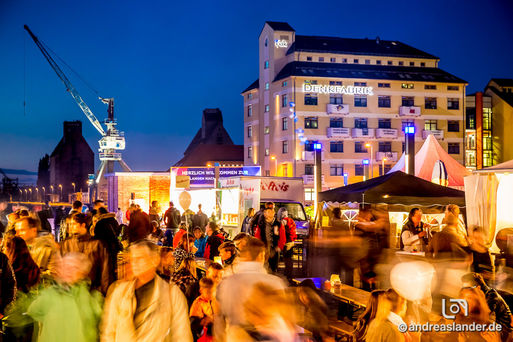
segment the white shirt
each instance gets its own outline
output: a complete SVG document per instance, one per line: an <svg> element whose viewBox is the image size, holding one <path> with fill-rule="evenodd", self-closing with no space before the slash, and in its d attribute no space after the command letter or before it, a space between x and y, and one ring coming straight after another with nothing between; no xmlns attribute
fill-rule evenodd
<svg viewBox="0 0 513 342"><path fill-rule="evenodd" d="M408 252L412 252L415 248L419 252L422 248L422 244L420 239L418 235L416 235L411 232L407 230L406 230L401 234L401 238L404 245L404 251Z"/></svg>

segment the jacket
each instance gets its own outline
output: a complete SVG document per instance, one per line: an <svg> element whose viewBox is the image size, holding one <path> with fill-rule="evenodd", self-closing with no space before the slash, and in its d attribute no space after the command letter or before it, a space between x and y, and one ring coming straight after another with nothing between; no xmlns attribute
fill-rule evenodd
<svg viewBox="0 0 513 342"><path fill-rule="evenodd" d="M175 208L173 207L169 207L171 208L167 209L164 215L164 221L166 225L167 228L178 228L179 225L181 220L180 216L180 212Z"/></svg>
<svg viewBox="0 0 513 342"><path fill-rule="evenodd" d="M197 226L199 227L204 231L206 226L208 223L208 216L202 212L199 212L194 215L192 220L193 228Z"/></svg>
<svg viewBox="0 0 513 342"><path fill-rule="evenodd" d="M85 254L93 264L89 273L89 277L91 281L91 288L99 291L105 295L110 284L114 281L111 268L112 267L107 250L104 245L100 240L93 240L90 235L85 235L81 236L74 236L66 240L61 243L61 250L63 255L70 252L79 252Z"/></svg>
<svg viewBox="0 0 513 342"><path fill-rule="evenodd" d="M14 299L16 282L14 277L14 273L12 268L6 255L0 252L0 314L4 314L4 310L7 305Z"/></svg>
<svg viewBox="0 0 513 342"><path fill-rule="evenodd" d="M214 256L219 256L219 249L218 251L219 246L223 243L224 239L223 235L221 233L217 232L213 232L213 234L207 238L205 249L204 257L205 259L214 260Z"/></svg>
<svg viewBox="0 0 513 342"><path fill-rule="evenodd" d="M286 243L286 234L284 226L280 222L275 219L272 223L272 241L267 241L265 234L265 227L266 223L265 218L262 214L255 228L255 237L263 241L267 248L274 247L278 247L283 251ZM274 228L278 227L278 235L274 234Z"/></svg>
<svg viewBox="0 0 513 342"><path fill-rule="evenodd" d="M146 318L143 325L135 329L133 319L136 305L135 290L135 280L129 281L119 281L112 285L106 300L101 326L101 342L107 342L113 341L120 342L158 342L162 341L171 342L192 342L192 334L190 328L187 303L185 297L177 286L167 283L157 275L152 301L146 312Z"/></svg>
<svg viewBox="0 0 513 342"><path fill-rule="evenodd" d="M179 229L175 234L173 238L173 247L175 250L178 246L182 238L182 237L187 231L183 229Z"/></svg>
<svg viewBox="0 0 513 342"><path fill-rule="evenodd" d="M205 235L203 238L197 239L195 240L194 245L197 249L196 253L195 254L196 257L202 257L204 256L207 238Z"/></svg>
<svg viewBox="0 0 513 342"><path fill-rule="evenodd" d="M284 227L285 229L286 243L288 243L296 241L297 237L296 232L296 225L294 221L294 220L289 217L285 217L284 219L286 223Z"/></svg>
<svg viewBox="0 0 513 342"><path fill-rule="evenodd" d="M28 247L33 260L34 260L41 270L42 274L55 274L56 263L58 256L58 246L54 240L53 235L45 233L41 233Z"/></svg>

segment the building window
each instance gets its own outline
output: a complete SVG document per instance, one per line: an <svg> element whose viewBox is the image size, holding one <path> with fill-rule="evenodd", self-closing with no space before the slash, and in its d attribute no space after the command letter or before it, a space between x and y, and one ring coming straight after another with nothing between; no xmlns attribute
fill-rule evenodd
<svg viewBox="0 0 513 342"><path fill-rule="evenodd" d="M318 99L317 94L309 94L309 93L304 95L304 104L307 105L317 105L318 103Z"/></svg>
<svg viewBox="0 0 513 342"><path fill-rule="evenodd" d="M425 62L421 62L420 65L421 67L425 67Z"/></svg>
<svg viewBox="0 0 513 342"><path fill-rule="evenodd" d="M392 147L391 142L379 142L379 152L392 152Z"/></svg>
<svg viewBox="0 0 513 342"><path fill-rule="evenodd" d="M307 175L314 175L314 165L312 164L305 164L305 170L304 174Z"/></svg>
<svg viewBox="0 0 513 342"><path fill-rule="evenodd" d="M324 57L319 57L318 60L320 62L324 62Z"/></svg>
<svg viewBox="0 0 513 342"><path fill-rule="evenodd" d="M342 104L343 102L343 95L341 94L330 94L330 104Z"/></svg>
<svg viewBox="0 0 513 342"><path fill-rule="evenodd" d="M450 91L457 91L459 90L459 86L447 86L447 90Z"/></svg>
<svg viewBox="0 0 513 342"><path fill-rule="evenodd" d="M366 129L368 128L367 123L367 119L365 118L355 118L354 120L354 124L355 128Z"/></svg>
<svg viewBox="0 0 513 342"><path fill-rule="evenodd" d="M343 165L339 164L334 164L330 165L330 176L343 176L344 171L343 170Z"/></svg>
<svg viewBox="0 0 513 342"><path fill-rule="evenodd" d="M366 87L367 85L367 83L365 82L354 82L354 86Z"/></svg>
<svg viewBox="0 0 513 342"><path fill-rule="evenodd" d="M343 58L342 61L342 63L347 63L347 58Z"/></svg>
<svg viewBox="0 0 513 342"><path fill-rule="evenodd" d="M332 58L334 57L330 58L330 62L335 63L336 62L336 58Z"/></svg>
<svg viewBox="0 0 513 342"><path fill-rule="evenodd" d="M406 152L405 151L405 142L402 142L402 153Z"/></svg>
<svg viewBox="0 0 513 342"><path fill-rule="evenodd" d="M304 128L307 129L317 129L318 127L318 118L316 117L306 117L305 119L305 123Z"/></svg>
<svg viewBox="0 0 513 342"><path fill-rule="evenodd" d="M457 98L448 98L447 103L447 109L454 110L458 110L459 108L459 99Z"/></svg>
<svg viewBox="0 0 513 342"><path fill-rule="evenodd" d="M399 66L403 66L404 64L404 62L403 61L399 61L398 64Z"/></svg>
<svg viewBox="0 0 513 342"><path fill-rule="evenodd" d="M312 57L311 56L307 56L306 59L308 61L312 61Z"/></svg>
<svg viewBox="0 0 513 342"><path fill-rule="evenodd" d="M288 141L282 141L282 153L284 154L288 153Z"/></svg>
<svg viewBox="0 0 513 342"><path fill-rule="evenodd" d="M425 120L424 127L425 130L429 131L433 131L437 130L437 120Z"/></svg>
<svg viewBox="0 0 513 342"><path fill-rule="evenodd" d="M252 146L249 146L247 152L248 150L247 158L250 159L253 157L253 151Z"/></svg>
<svg viewBox="0 0 513 342"><path fill-rule="evenodd" d="M368 152L364 142L355 142L355 153L366 153Z"/></svg>
<svg viewBox="0 0 513 342"><path fill-rule="evenodd" d="M414 66L416 64L413 62L408 63L411 65L409 66Z"/></svg>
<svg viewBox="0 0 513 342"><path fill-rule="evenodd" d="M429 90L435 90L437 89L436 85L425 84L424 87L424 89Z"/></svg>
<svg viewBox="0 0 513 342"><path fill-rule="evenodd" d="M448 143L448 153L451 154L460 154L460 144L458 143Z"/></svg>
<svg viewBox="0 0 513 342"><path fill-rule="evenodd" d="M264 69L268 69L269 67L269 61L268 60L264 62Z"/></svg>
<svg viewBox="0 0 513 342"><path fill-rule="evenodd" d="M269 148L265 148L265 156L269 156L270 153L270 149Z"/></svg>
<svg viewBox="0 0 513 342"><path fill-rule="evenodd" d="M381 60L376 60L376 65L381 65Z"/></svg>
<svg viewBox="0 0 513 342"><path fill-rule="evenodd" d="M269 112L270 107L269 106L267 103L264 108L265 108L265 112Z"/></svg>
<svg viewBox="0 0 513 342"><path fill-rule="evenodd" d="M342 84L342 82L340 81L329 81L329 85L337 85L341 86Z"/></svg>
<svg viewBox="0 0 513 342"><path fill-rule="evenodd" d="M409 106L414 106L414 97L410 96L402 96L402 106L406 106L411 107Z"/></svg>
<svg viewBox="0 0 513 342"><path fill-rule="evenodd" d="M330 152L335 153L342 153L344 152L343 147L343 142L341 141L333 141L331 142L330 143Z"/></svg>
<svg viewBox="0 0 513 342"><path fill-rule="evenodd" d="M393 167L389 164L385 164L384 167L384 171L381 164L380 166L379 164L379 168L380 176L381 176L388 173L391 169Z"/></svg>
<svg viewBox="0 0 513 342"><path fill-rule="evenodd" d="M455 120L449 120L448 123L448 132L459 132L459 121Z"/></svg>
<svg viewBox="0 0 513 342"><path fill-rule="evenodd" d="M414 89L414 84L412 83L402 83L401 86L402 89Z"/></svg>
<svg viewBox="0 0 513 342"><path fill-rule="evenodd" d="M483 108L483 119L482 117L483 123L482 123L484 131L485 130L491 130L492 127L491 126L492 123L491 118L492 113L491 112L491 108Z"/></svg>
<svg viewBox="0 0 513 342"><path fill-rule="evenodd" d="M354 98L354 106L357 107L367 107L367 96L365 95L355 95Z"/></svg>
<svg viewBox="0 0 513 342"><path fill-rule="evenodd" d="M483 132L483 150L492 150L492 140L491 133L489 132Z"/></svg>
<svg viewBox="0 0 513 342"><path fill-rule="evenodd" d="M483 166L486 167L492 166L492 152L490 151L486 151L484 152L483 153Z"/></svg>
<svg viewBox="0 0 513 342"><path fill-rule="evenodd" d="M405 127L410 127L414 126L414 120L402 120L401 127L402 132L404 132Z"/></svg>
<svg viewBox="0 0 513 342"><path fill-rule="evenodd" d="M360 164L355 164L355 176L363 176L364 174L364 166Z"/></svg>
<svg viewBox="0 0 513 342"><path fill-rule="evenodd" d="M370 60L368 59L366 59L365 62L365 64L369 65L370 64Z"/></svg>
<svg viewBox="0 0 513 342"><path fill-rule="evenodd" d="M265 90L269 90L269 82L266 82L265 85Z"/></svg>
<svg viewBox="0 0 513 342"><path fill-rule="evenodd" d="M437 98L433 97L425 97L425 109L437 109Z"/></svg>
<svg viewBox="0 0 513 342"><path fill-rule="evenodd" d="M270 133L270 127L269 126L265 126L264 129L264 134L266 134L266 135Z"/></svg>
<svg viewBox="0 0 513 342"><path fill-rule="evenodd" d="M378 83L378 88L390 88L390 83Z"/></svg>
<svg viewBox="0 0 513 342"><path fill-rule="evenodd" d="M269 46L268 45L268 38L266 38L264 44L265 47Z"/></svg>
<svg viewBox="0 0 513 342"><path fill-rule="evenodd" d="M282 83L282 87L286 87L288 85L288 81L283 81Z"/></svg>
<svg viewBox="0 0 513 342"><path fill-rule="evenodd" d="M282 95L282 107L288 107L288 99L286 94Z"/></svg>
<svg viewBox="0 0 513 342"><path fill-rule="evenodd" d="M391 129L391 119L378 119L378 128L383 129Z"/></svg>
<svg viewBox="0 0 513 342"><path fill-rule="evenodd" d="M252 116L252 105L248 105L247 110L247 116L250 117Z"/></svg>
<svg viewBox="0 0 513 342"><path fill-rule="evenodd" d="M354 59L353 62L354 64L358 64L359 62L359 60L358 59Z"/></svg>
<svg viewBox="0 0 513 342"><path fill-rule="evenodd" d="M387 65L393 65L393 62L391 61L387 61Z"/></svg>
<svg viewBox="0 0 513 342"><path fill-rule="evenodd" d="M247 97L248 99L249 100L253 98L253 94L252 93L248 93Z"/></svg>
<svg viewBox="0 0 513 342"><path fill-rule="evenodd" d="M247 129L247 135L248 137L252 137L252 126L248 126Z"/></svg>
<svg viewBox="0 0 513 342"><path fill-rule="evenodd" d="M288 130L288 119L286 118L282 118L282 131L284 131Z"/></svg>
<svg viewBox="0 0 513 342"><path fill-rule="evenodd" d="M310 152L314 151L314 144L318 143L318 141L306 141L305 144L305 151Z"/></svg>
<svg viewBox="0 0 513 342"><path fill-rule="evenodd" d="M341 118L330 118L330 127L335 128L343 128L343 119Z"/></svg>
<svg viewBox="0 0 513 342"><path fill-rule="evenodd" d="M389 96L378 96L378 107L383 108L390 108L391 106L391 97Z"/></svg>

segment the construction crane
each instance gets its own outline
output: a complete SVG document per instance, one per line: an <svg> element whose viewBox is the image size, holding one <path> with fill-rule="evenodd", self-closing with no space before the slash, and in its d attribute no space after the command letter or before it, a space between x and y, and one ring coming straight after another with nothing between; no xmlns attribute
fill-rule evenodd
<svg viewBox="0 0 513 342"><path fill-rule="evenodd" d="M64 84L66 88L86 116L102 137L99 141L99 158L101 162L100 167L95 178L96 185L100 182L105 173L112 173L114 170L114 163L118 162L124 171L130 172L131 170L127 164L123 160L121 151L125 149L125 142L124 133L117 130L116 126L117 122L114 118L114 98L106 98L98 97L102 102L108 105L108 117L104 122L106 126L106 131L74 87L41 41L32 32L26 24L24 27L54 71Z"/></svg>

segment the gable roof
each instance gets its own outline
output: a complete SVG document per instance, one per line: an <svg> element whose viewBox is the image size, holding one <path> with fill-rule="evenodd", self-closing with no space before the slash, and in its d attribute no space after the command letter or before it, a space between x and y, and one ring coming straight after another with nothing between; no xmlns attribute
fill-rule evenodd
<svg viewBox="0 0 513 342"><path fill-rule="evenodd" d="M229 162L243 164L244 162L244 145L227 145L205 144L201 143L193 147L190 152L185 155L182 159L177 162L174 166L204 166L210 162Z"/></svg>
<svg viewBox="0 0 513 342"><path fill-rule="evenodd" d="M498 86L503 87L513 87L513 79L499 78L492 78L491 81L495 82Z"/></svg>
<svg viewBox="0 0 513 342"><path fill-rule="evenodd" d="M259 87L259 81L258 77L255 81L244 90L240 93L242 94L249 91L254 89L258 89Z"/></svg>
<svg viewBox="0 0 513 342"><path fill-rule="evenodd" d="M273 81L277 81L290 76L318 77L341 78L375 79L384 80L420 81L427 82L462 83L467 83L467 82L439 68L414 67L374 65L358 64L332 63L322 63L294 61L287 64L277 75Z"/></svg>
<svg viewBox="0 0 513 342"><path fill-rule="evenodd" d="M295 40L287 52L287 55L296 51L331 53L344 54L365 55L412 58L439 59L435 56L398 41L392 41L382 40L378 38L374 39L366 39L315 36L310 36L296 35Z"/></svg>
<svg viewBox="0 0 513 342"><path fill-rule="evenodd" d="M494 86L492 86L488 85L485 89L485 93L488 90L492 91L494 93L504 101L513 107L513 93L509 93L502 91L501 91Z"/></svg>
<svg viewBox="0 0 513 342"><path fill-rule="evenodd" d="M294 32L295 31L288 23L284 22L266 21L265 23L269 25L273 30L278 31L290 31Z"/></svg>

